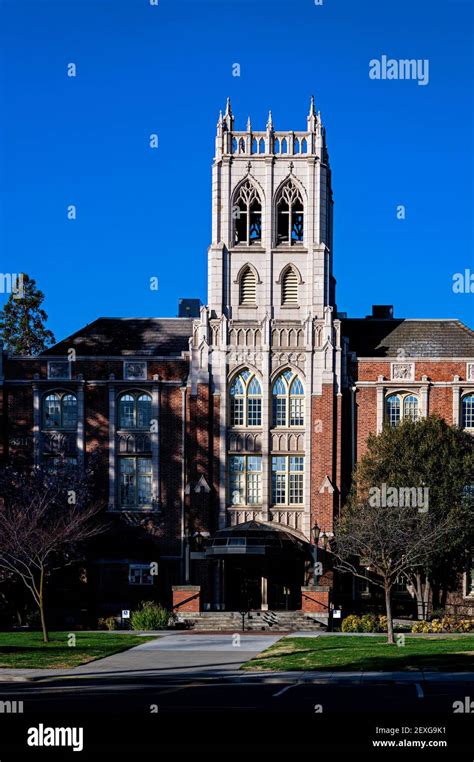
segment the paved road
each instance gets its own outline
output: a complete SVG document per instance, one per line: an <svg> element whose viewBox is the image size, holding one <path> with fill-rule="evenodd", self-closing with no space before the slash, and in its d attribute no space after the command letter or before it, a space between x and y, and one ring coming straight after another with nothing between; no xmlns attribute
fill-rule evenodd
<svg viewBox="0 0 474 762"><path fill-rule="evenodd" d="M238 671L240 664L278 640L279 636L241 635L240 642L231 635L192 635L180 634L153 640L128 651L75 669L67 674L47 676L44 670L39 681L0 683L0 701L23 701L23 715L0 714L0 754L2 762L15 761L23 750L28 727L39 722L57 726L80 726L85 728L88 750L108 753L118 759L128 759L137 753L174 753L181 748L189 750L207 744L227 752L230 743L243 749L247 739L263 744L261 752L291 745L293 754L300 749L313 753L316 745L319 750L352 752L356 748L368 754L373 739L378 737L377 725L383 728L406 727L429 729L427 733L409 738L447 739L448 746L436 753L445 752L446 758L472 762L472 715L453 714L453 704L474 696L474 674L441 675L422 673L252 673ZM429 749L422 753L424 759L432 759ZM383 758L383 750L377 750L378 759Z"/></svg>

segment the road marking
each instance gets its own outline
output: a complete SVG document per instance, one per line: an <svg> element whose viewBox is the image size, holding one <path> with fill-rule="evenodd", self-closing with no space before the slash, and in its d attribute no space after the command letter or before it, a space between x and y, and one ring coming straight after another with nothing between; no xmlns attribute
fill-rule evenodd
<svg viewBox="0 0 474 762"><path fill-rule="evenodd" d="M299 682L295 683L297 684L292 684L287 686L276 693L272 694L273 697L277 697L281 695L290 689L296 687L301 683Z"/></svg>
<svg viewBox="0 0 474 762"><path fill-rule="evenodd" d="M421 686L419 683L415 683L415 686L417 691L417 695L420 699L424 698L424 694Z"/></svg>

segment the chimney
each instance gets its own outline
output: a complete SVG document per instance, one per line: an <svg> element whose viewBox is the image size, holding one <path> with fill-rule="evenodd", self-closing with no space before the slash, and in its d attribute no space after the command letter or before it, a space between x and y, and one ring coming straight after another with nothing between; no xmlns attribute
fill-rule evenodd
<svg viewBox="0 0 474 762"><path fill-rule="evenodd" d="M388 320L393 319L393 305L372 305L372 315L367 317L374 319L381 319Z"/></svg>
<svg viewBox="0 0 474 762"><path fill-rule="evenodd" d="M183 318L200 318L200 313L201 303L200 299L184 298L179 299L178 312L178 317Z"/></svg>

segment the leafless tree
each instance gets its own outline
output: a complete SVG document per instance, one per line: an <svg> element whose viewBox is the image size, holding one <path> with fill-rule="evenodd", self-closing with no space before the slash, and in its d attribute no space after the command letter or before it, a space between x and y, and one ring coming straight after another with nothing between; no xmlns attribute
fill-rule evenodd
<svg viewBox="0 0 474 762"><path fill-rule="evenodd" d="M3 467L0 476L0 569L6 574L18 577L30 592L39 611L44 642L49 641L45 613L45 590L47 578L53 569L72 563L78 556L81 544L105 529L97 515L102 507L101 503L91 499L91 481L93 474L91 469L84 471L77 466L65 464L57 464L53 470L37 468L17 470L12 466Z"/></svg>
<svg viewBox="0 0 474 762"><path fill-rule="evenodd" d="M393 587L399 579L405 577L426 560L453 529L452 520L448 517L434 525L426 513L420 512L415 508L398 506L384 507L366 501L350 503L344 510L336 525L334 541L332 545L336 568L343 572L349 572L358 577L366 579L366 570L372 571L371 583L384 589L388 636L388 643L394 642L391 594Z"/></svg>

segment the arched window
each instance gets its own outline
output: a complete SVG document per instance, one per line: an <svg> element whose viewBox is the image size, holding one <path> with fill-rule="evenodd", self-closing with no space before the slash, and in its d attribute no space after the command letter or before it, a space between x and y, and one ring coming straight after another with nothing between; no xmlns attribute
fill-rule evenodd
<svg viewBox="0 0 474 762"><path fill-rule="evenodd" d="M234 223L234 245L245 243L249 245L261 242L261 202L258 194L251 182L247 180L239 188L232 207Z"/></svg>
<svg viewBox="0 0 474 762"><path fill-rule="evenodd" d="M298 304L298 279L296 273L292 267L288 267L283 275L282 280L282 289L281 302L283 306L294 305Z"/></svg>
<svg viewBox="0 0 474 762"><path fill-rule="evenodd" d="M230 426L248 426L250 427L261 426L262 393L260 382L250 370L246 369L235 377L230 387Z"/></svg>
<svg viewBox="0 0 474 762"><path fill-rule="evenodd" d="M468 429L474 429L474 394L470 394L463 397L462 402L462 424L463 428Z"/></svg>
<svg viewBox="0 0 474 762"><path fill-rule="evenodd" d="M304 221L304 210L302 197L298 188L291 178L281 189L276 203L277 217L277 244L284 244L291 245L303 243Z"/></svg>
<svg viewBox="0 0 474 762"><path fill-rule="evenodd" d="M410 393L398 393L389 395L386 399L386 419L388 424L393 427L399 425L402 420L416 421L419 417L419 404L418 397Z"/></svg>
<svg viewBox="0 0 474 762"><path fill-rule="evenodd" d="M149 429L152 416L152 399L150 395L145 393L138 392L136 393L126 393L121 395L118 402L118 425L120 429L134 429L136 428Z"/></svg>
<svg viewBox="0 0 474 762"><path fill-rule="evenodd" d="M242 272L240 277L239 288L239 302L241 306L250 305L256 305L256 278L254 272L250 266L246 266Z"/></svg>
<svg viewBox="0 0 474 762"><path fill-rule="evenodd" d="M304 426L304 390L303 385L299 377L292 370L287 369L277 378L273 385L272 393L273 407L273 427L299 427Z"/></svg>
<svg viewBox="0 0 474 762"><path fill-rule="evenodd" d="M75 429L77 426L77 399L75 395L68 393L59 393L57 392L46 395L43 400L43 427L46 429Z"/></svg>

